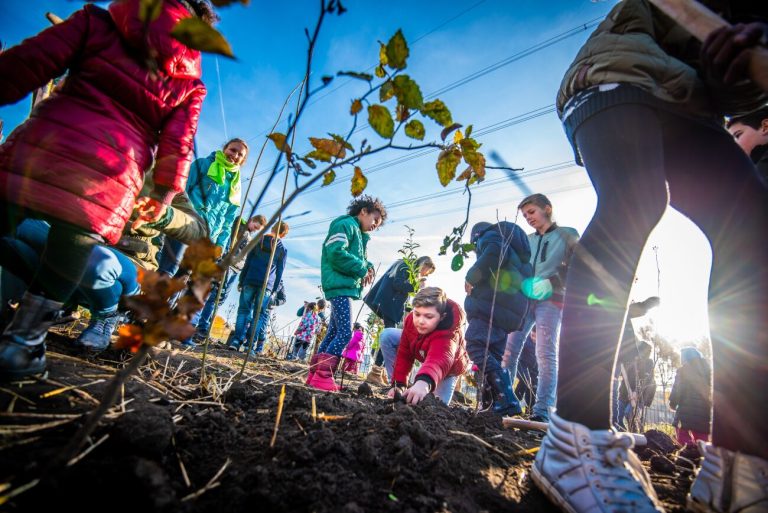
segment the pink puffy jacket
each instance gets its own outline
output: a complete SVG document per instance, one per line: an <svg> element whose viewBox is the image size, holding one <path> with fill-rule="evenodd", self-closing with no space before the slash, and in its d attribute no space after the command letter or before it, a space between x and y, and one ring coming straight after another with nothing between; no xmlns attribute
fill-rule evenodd
<svg viewBox="0 0 768 513"><path fill-rule="evenodd" d="M145 174L155 160L153 197L169 204L176 193L184 190L193 153L193 140L206 90L201 80L201 55L170 37L170 30L179 20L193 16L176 0L165 0L159 18L152 22L146 32L138 16L139 0L122 0L110 4L107 11L90 3L62 23L52 27L0 54L0 104L16 103L28 93L69 70L62 89L36 106L28 120L14 130L0 149L0 200L70 223L102 236L110 243L116 243L131 213ZM156 54L158 71L154 77L145 64L149 49Z"/></svg>
<svg viewBox="0 0 768 513"><path fill-rule="evenodd" d="M343 357L349 359L353 361L360 362L363 349L363 332L358 330L354 330L351 338L342 354Z"/></svg>

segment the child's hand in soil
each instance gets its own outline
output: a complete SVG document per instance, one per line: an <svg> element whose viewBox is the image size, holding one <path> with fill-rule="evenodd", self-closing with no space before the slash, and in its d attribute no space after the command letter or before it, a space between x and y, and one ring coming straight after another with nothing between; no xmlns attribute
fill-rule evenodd
<svg viewBox="0 0 768 513"><path fill-rule="evenodd" d="M392 387L387 393L387 397L394 400L396 402L402 400L402 390L398 387Z"/></svg>
<svg viewBox="0 0 768 513"><path fill-rule="evenodd" d="M426 381L418 380L404 393L404 397L407 404L416 405L428 395L430 391L429 389L429 385Z"/></svg>
<svg viewBox="0 0 768 513"><path fill-rule="evenodd" d="M750 59L750 49L756 46L766 46L768 37L768 24L757 22L745 24L736 24L715 30L708 36L701 49L701 58L704 69L710 75L726 84L730 85L747 78Z"/></svg>

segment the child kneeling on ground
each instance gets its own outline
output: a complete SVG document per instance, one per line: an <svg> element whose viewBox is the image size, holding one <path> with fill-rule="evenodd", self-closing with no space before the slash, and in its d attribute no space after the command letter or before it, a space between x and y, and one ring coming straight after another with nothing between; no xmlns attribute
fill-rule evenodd
<svg viewBox="0 0 768 513"><path fill-rule="evenodd" d="M364 331L362 325L356 322L353 326L353 334L342 355L344 362L343 371L355 374L358 372L359 364L361 360L364 348Z"/></svg>
<svg viewBox="0 0 768 513"><path fill-rule="evenodd" d="M421 365L415 377L413 384L403 392L406 402L415 405L431 392L445 404L449 404L452 397L457 379L468 369L469 361L466 351L463 330L465 318L464 312L457 303L447 298L443 290L437 287L427 287L417 293L413 301L413 309L406 317L403 329L387 328L381 334L380 343L386 369L389 375L393 377L393 386L388 395L393 398L396 393L407 387L407 380L415 361L420 361Z"/></svg>

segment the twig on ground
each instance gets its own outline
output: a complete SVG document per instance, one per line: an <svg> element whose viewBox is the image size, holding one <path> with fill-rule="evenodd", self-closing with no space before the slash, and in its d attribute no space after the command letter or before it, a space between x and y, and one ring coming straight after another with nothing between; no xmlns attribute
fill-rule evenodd
<svg viewBox="0 0 768 513"><path fill-rule="evenodd" d="M220 477L231 462L232 461L228 458L218 472L214 475L204 487L197 491L182 498L182 503L187 501L198 497L208 491L219 486L221 483L216 480Z"/></svg>
<svg viewBox="0 0 768 513"><path fill-rule="evenodd" d="M453 434L467 437L472 439L476 441L485 447L502 456L509 459L515 457L497 448L474 434L456 430L448 430L449 433Z"/></svg>
<svg viewBox="0 0 768 513"><path fill-rule="evenodd" d="M105 435L101 437L98 441L94 443L89 447L77 456L73 458L68 461L66 466L72 466L78 462L82 459L93 450L109 438L109 434L105 434Z"/></svg>
<svg viewBox="0 0 768 513"><path fill-rule="evenodd" d="M55 396L68 391L76 391L74 390L97 384L102 383L106 380L102 379L99 379L94 381L80 385L66 385L57 389L55 389L40 395L40 398L43 399Z"/></svg>

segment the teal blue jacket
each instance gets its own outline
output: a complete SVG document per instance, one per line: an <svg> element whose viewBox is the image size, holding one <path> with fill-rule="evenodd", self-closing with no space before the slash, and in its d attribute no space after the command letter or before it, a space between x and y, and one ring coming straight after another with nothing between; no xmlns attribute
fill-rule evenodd
<svg viewBox="0 0 768 513"><path fill-rule="evenodd" d="M207 176L208 169L214 161L215 152L206 157L197 159L191 164L189 177L186 189L188 195L195 209L205 220L208 224L211 242L227 250L233 224L237 218L240 207L229 202L229 189L234 173L225 173L224 183L220 185Z"/></svg>
<svg viewBox="0 0 768 513"><path fill-rule="evenodd" d="M321 282L324 294L327 299L344 296L360 300L362 287L362 279L373 265L367 261L366 245L370 237L367 233L362 232L357 218L346 214L334 220L331 224L326 238L323 244L321 262Z"/></svg>

